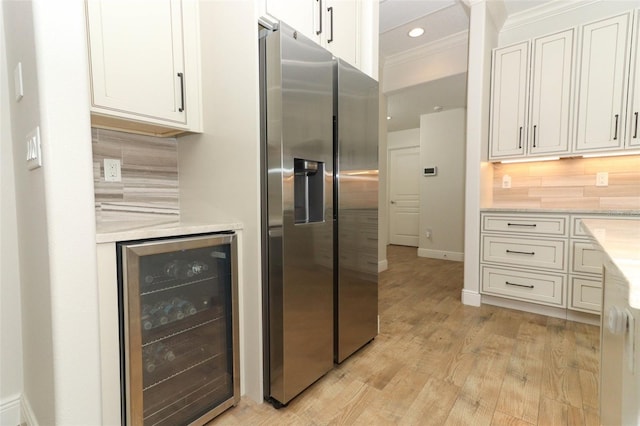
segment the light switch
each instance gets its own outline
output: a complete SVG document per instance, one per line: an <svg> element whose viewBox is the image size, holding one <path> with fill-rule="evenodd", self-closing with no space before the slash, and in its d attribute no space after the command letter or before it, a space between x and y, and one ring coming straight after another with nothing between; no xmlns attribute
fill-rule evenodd
<svg viewBox="0 0 640 426"><path fill-rule="evenodd" d="M14 70L14 81L15 99L17 103L23 98L24 94L23 80L22 73L22 65L19 61Z"/></svg>
<svg viewBox="0 0 640 426"><path fill-rule="evenodd" d="M27 153L26 157L27 165L28 170L32 170L38 168L42 166L42 162L41 143L39 130L39 126L38 126L26 136L26 149Z"/></svg>

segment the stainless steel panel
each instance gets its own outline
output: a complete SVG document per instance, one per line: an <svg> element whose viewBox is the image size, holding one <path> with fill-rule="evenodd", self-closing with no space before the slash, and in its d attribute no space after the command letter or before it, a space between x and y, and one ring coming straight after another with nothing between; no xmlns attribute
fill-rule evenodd
<svg viewBox="0 0 640 426"><path fill-rule="evenodd" d="M332 368L333 352L333 251L332 243L333 227L333 160L332 147L333 79L332 56L322 48L282 23L279 30L266 37L263 46L266 50L263 94L266 98L266 145L268 254L269 389L269 396L285 404ZM294 224L294 157L324 163L324 221L298 224Z"/></svg>
<svg viewBox="0 0 640 426"><path fill-rule="evenodd" d="M335 69L337 80L337 93L334 106L337 118L336 174L338 245L337 269L336 326L337 337L335 359L340 362L377 336L378 323L378 181L378 83L361 72L338 59Z"/></svg>

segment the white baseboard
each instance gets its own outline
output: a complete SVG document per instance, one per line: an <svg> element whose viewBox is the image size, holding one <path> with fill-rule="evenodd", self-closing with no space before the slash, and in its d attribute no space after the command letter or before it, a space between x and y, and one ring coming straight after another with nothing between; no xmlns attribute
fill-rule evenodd
<svg viewBox="0 0 640 426"><path fill-rule="evenodd" d="M457 261L464 261L464 253L435 250L433 250L422 248L418 248L418 256L421 257L433 258L446 260Z"/></svg>
<svg viewBox="0 0 640 426"><path fill-rule="evenodd" d="M22 415L23 421L27 426L39 426L36 416L27 399L23 396L21 400Z"/></svg>
<svg viewBox="0 0 640 426"><path fill-rule="evenodd" d="M464 289L462 291L462 296L461 300L464 305L475 306L477 307L481 306L481 295L477 292Z"/></svg>
<svg viewBox="0 0 640 426"><path fill-rule="evenodd" d="M21 398L20 394L17 394L0 401L0 425L12 426L16 426L21 424Z"/></svg>
<svg viewBox="0 0 640 426"><path fill-rule="evenodd" d="M378 262L378 272L382 272L388 269L388 261L389 260L385 259Z"/></svg>

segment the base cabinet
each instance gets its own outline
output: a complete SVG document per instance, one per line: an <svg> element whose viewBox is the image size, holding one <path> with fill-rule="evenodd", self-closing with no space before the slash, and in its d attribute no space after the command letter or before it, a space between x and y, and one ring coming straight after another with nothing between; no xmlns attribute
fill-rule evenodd
<svg viewBox="0 0 640 426"><path fill-rule="evenodd" d="M550 306L565 308L575 311L599 315L601 311L603 254L582 228L581 219L586 218L616 218L609 215L569 214L506 212L488 212L481 212L481 281L480 290L482 294Z"/></svg>

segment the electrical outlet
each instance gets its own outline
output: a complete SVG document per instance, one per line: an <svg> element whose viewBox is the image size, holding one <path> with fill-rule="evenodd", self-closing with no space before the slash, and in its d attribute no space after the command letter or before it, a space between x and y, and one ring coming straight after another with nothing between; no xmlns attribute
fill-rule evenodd
<svg viewBox="0 0 640 426"><path fill-rule="evenodd" d="M502 181L502 188L507 189L511 188L511 177L508 175L504 175Z"/></svg>
<svg viewBox="0 0 640 426"><path fill-rule="evenodd" d="M425 232L425 235L427 239L431 239L432 235L432 231L431 229L427 229Z"/></svg>
<svg viewBox="0 0 640 426"><path fill-rule="evenodd" d="M607 187L608 185L608 172L598 172L596 176L596 186L603 187Z"/></svg>
<svg viewBox="0 0 640 426"><path fill-rule="evenodd" d="M110 182L121 182L121 163L119 159L104 159L104 175L105 181Z"/></svg>

